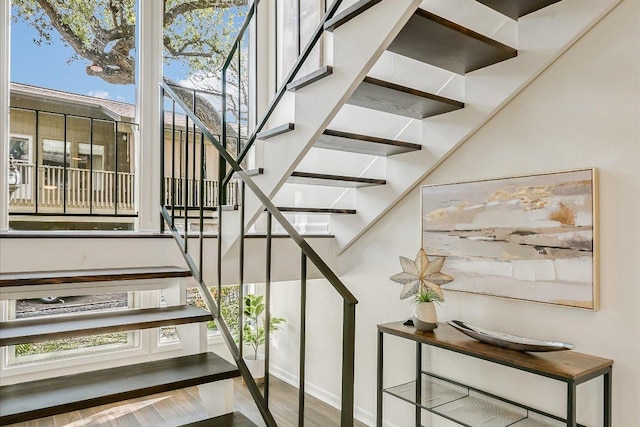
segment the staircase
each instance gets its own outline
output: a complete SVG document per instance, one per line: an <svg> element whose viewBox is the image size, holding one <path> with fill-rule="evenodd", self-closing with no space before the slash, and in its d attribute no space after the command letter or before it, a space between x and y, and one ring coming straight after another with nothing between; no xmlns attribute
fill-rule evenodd
<svg viewBox="0 0 640 427"><path fill-rule="evenodd" d="M242 285L245 279L245 237L260 220L265 234L266 302L270 295L273 230L277 222L297 246L300 256L301 318L299 382L300 396L300 424L304 424L305 320L307 263L315 264L314 275L324 277L340 296L342 319L342 425L353 425L353 398L356 297L286 218L329 216L339 248L343 251L493 115L616 4L618 0L477 0L476 5L502 24L521 27L518 51L514 46L493 39L424 7L436 2L413 0L362 0L338 11L331 10L261 116L246 146L236 158L229 155L220 140L213 137L167 85L163 92L188 113L190 121L220 153L221 173L216 207L187 206L165 202L163 187L161 212L183 255L189 270L168 268L161 271L102 270L2 273L0 283L3 296L40 289L44 292L108 282L162 281L190 275L198 283L212 314L182 305L60 317L54 322L4 321L0 329L0 346L93 333L147 329L167 325L194 325L216 318L237 366L193 343L182 342L190 354L59 377L0 386L0 424L14 423L193 385L208 384L243 375L267 425L277 425L269 410L269 348L267 344L266 380L264 392L256 387L220 311L220 303L208 291L211 282L219 287L233 279ZM384 77L385 66L404 63L445 77L441 90L412 87L410 82ZM332 62L309 74L297 75L319 37L325 36L333 49ZM202 222L205 212L218 220L217 253L207 252L202 240ZM253 143L263 151L263 168L250 173L239 166ZM201 222L198 242L176 227L176 215ZM238 413L189 425L244 425L247 421ZM234 179L237 183L238 203L226 207L224 189ZM231 279L222 271L231 258L238 263ZM212 263L217 270L212 281L208 269ZM321 203L316 202L320 193L329 195Z"/></svg>
<svg viewBox="0 0 640 427"><path fill-rule="evenodd" d="M341 11L324 25L325 31L333 33L334 56L327 65L305 76L296 75L287 87L295 112L277 111L257 135L257 145L262 147L266 177L255 180L278 206L287 207L288 218L305 230L305 223L335 236L341 253L487 121L607 12L617 1L602 2L499 0L458 1L448 6L440 2L424 1L415 9L397 33L390 31L393 36L361 70L362 76L353 88L343 89L340 103L323 116L324 121L316 126L317 117L322 114L315 103L308 107L309 99L326 98L337 85L334 80L343 80L340 48L362 32L369 34L371 26L383 33L375 14L382 11L385 2L362 0ZM483 19L490 23L476 31L478 21ZM476 25L471 27L458 23L466 21ZM493 31L499 34L496 39L489 37ZM308 119L312 111L316 122ZM233 236L224 236L232 243ZM429 91L418 87L433 87ZM249 216L249 224L256 216Z"/></svg>
<svg viewBox="0 0 640 427"><path fill-rule="evenodd" d="M184 304L161 307L117 310L100 310L52 316L41 316L0 322L0 347L84 336L141 330L166 326L190 327L192 331L179 330L179 335L192 339L205 331L204 346L182 341L186 355L140 363L122 362L113 367L53 377L0 385L0 426L43 418L43 423L53 423L53 416L89 408L193 386L201 386L201 396L214 394L207 407L213 413L221 414L206 421L210 425L254 425L239 414L223 416L232 411L232 403L221 396L233 385L230 381L239 375L238 368L216 354L206 351L206 323L213 317L205 310ZM66 286L90 288L100 285L132 290L142 283L148 289L150 282L160 289L181 288L180 280L191 277L190 272L181 267L157 267L0 273L0 288L4 299L16 295L40 295L64 290Z"/></svg>
<svg viewBox="0 0 640 427"><path fill-rule="evenodd" d="M254 143L260 153L262 172L248 180L240 173L241 180L252 189L243 192L242 211L222 213L226 227L220 227L219 257L233 257L237 248L241 255L244 236L253 227L271 234L274 220L297 241L303 241L281 218L285 215L302 230L307 230L314 216L328 216L341 252L345 250L379 218L422 180L451 153L603 16L617 1L588 3L566 0L469 1L465 3L496 22L493 31L499 33L503 26L511 28L516 35L508 42L471 28L450 16L442 2L360 0L329 17L314 34L269 104L258 116L255 127L235 160L240 163ZM409 78L393 79L394 70L385 78L385 68L404 65L445 78L442 87L429 90L413 87ZM307 75L300 72L314 44L328 33L333 57L324 65ZM391 123L404 123L393 136L366 128L380 129ZM409 127L417 128L419 138L403 138L403 133ZM240 174L231 159L223 155L221 161L232 166L230 173ZM304 368L299 369L301 393L304 389ZM272 256L267 246L267 266Z"/></svg>

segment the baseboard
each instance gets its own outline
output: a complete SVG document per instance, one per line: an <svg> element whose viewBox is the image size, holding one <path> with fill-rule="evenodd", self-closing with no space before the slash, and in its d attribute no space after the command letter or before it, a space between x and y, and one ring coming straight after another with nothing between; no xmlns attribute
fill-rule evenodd
<svg viewBox="0 0 640 427"><path fill-rule="evenodd" d="M310 395L339 410L340 410L340 398L339 396L311 383L307 382L305 386L305 392ZM299 379L298 375L282 369L276 366L270 366L270 374L292 386L297 388L299 384ZM354 408L354 418L359 421L369 426L375 425L375 414L356 405ZM399 427L392 424L388 424L392 427Z"/></svg>

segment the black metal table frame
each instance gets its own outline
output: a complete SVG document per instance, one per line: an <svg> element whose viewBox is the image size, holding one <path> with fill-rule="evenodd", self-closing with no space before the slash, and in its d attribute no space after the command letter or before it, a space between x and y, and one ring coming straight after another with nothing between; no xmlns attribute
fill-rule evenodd
<svg viewBox="0 0 640 427"><path fill-rule="evenodd" d="M598 377L603 376L603 383L604 390L603 401L603 423L604 427L612 427L612 367L610 366L604 369L596 371L578 381L568 380L551 376L547 376L537 372L533 372L522 368L515 368L517 369L529 372L534 374L564 382L567 384L567 415L566 422L568 427L581 427L577 424L576 409L576 398L578 385ZM384 349L383 336L385 332L378 330L377 349L377 404L376 427L382 427L383 417L383 371ZM422 345L437 347L430 344L416 341L416 372L415 427L421 427L422 410L425 409L419 403L421 400L421 388L420 384L422 372ZM496 361L487 359L480 356L462 353L471 357L492 362L493 363L509 366ZM456 352L453 350L444 348L444 350ZM494 396L502 400L507 400Z"/></svg>

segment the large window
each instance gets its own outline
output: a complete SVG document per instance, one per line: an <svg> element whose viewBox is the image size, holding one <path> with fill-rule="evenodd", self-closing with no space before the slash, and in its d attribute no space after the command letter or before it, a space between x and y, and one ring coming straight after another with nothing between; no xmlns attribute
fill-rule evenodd
<svg viewBox="0 0 640 427"><path fill-rule="evenodd" d="M136 213L134 188L135 140L137 129L135 123L135 0L84 0L80 2L49 1L46 9L33 0L12 0L11 24L10 153L22 179L19 188L12 190L9 207L9 226L13 229L63 230L70 229L131 230Z"/></svg>
<svg viewBox="0 0 640 427"><path fill-rule="evenodd" d="M221 300L222 304L221 311L232 335L236 336L238 332L239 289L239 285L230 285L222 287ZM186 288L186 294L187 304L192 306L206 309L206 305L202 296L197 288ZM160 344L164 345L178 342L179 338L176 327L171 326L169 327L164 327L160 329ZM209 337L219 336L220 332L215 321L211 320L207 325L208 333ZM217 288L211 286L210 291L213 297L216 298L217 292Z"/></svg>
<svg viewBox="0 0 640 427"><path fill-rule="evenodd" d="M100 352L117 351L133 347L135 343L135 332L120 332L100 335L91 335L60 340L24 343L8 347L8 365L18 365L26 363L49 361ZM49 295L31 299L12 300L7 302L10 319L26 319L38 317L48 317L54 320L56 316L111 310L126 310L133 304L132 294L124 291L119 293L76 296Z"/></svg>

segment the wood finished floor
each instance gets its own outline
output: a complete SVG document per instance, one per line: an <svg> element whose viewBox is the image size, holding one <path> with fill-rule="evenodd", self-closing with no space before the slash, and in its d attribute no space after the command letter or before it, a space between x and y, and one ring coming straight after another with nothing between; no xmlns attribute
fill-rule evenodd
<svg viewBox="0 0 640 427"><path fill-rule="evenodd" d="M193 422L207 418L206 410L196 386L184 389L86 409L11 425L9 427L161 427L172 427ZM279 426L284 427L298 426L298 389L272 377L270 385L270 408ZM307 395L305 410L305 427L322 427L339 426L339 411L324 402ZM252 400L248 390L238 378L234 382L234 410L241 412L247 417L260 426L264 426L257 408ZM364 423L356 422L356 427L366 427Z"/></svg>

